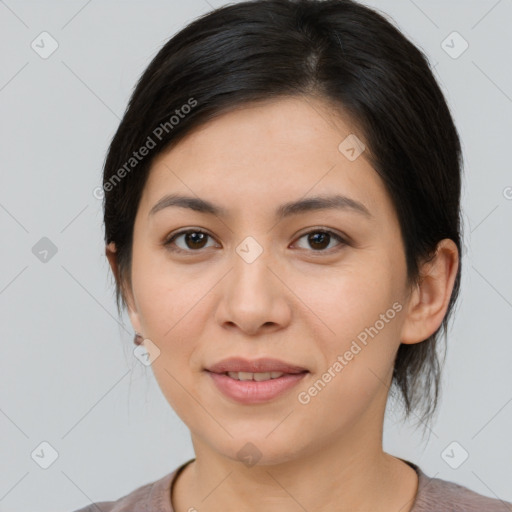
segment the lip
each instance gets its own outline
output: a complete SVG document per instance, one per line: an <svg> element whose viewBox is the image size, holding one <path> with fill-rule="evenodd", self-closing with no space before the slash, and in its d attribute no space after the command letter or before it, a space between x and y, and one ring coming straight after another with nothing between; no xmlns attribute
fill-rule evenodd
<svg viewBox="0 0 512 512"><path fill-rule="evenodd" d="M264 403L274 399L288 391L299 383L309 372L305 371L300 373L290 374L285 374L277 378L264 381L240 381L221 373L215 373L207 371L219 391L229 398L234 400L239 403L248 405Z"/></svg>
<svg viewBox="0 0 512 512"><path fill-rule="evenodd" d="M284 361L272 358L262 358L254 360L250 360L239 357L234 357L222 360L206 368L207 371L217 374L222 374L228 372L248 372L252 373L267 372L282 372L288 374L297 374L308 371L306 368L284 362Z"/></svg>
<svg viewBox="0 0 512 512"><path fill-rule="evenodd" d="M280 396L298 384L309 372L306 368L280 360L271 358L262 358L254 360L249 360L239 357L235 357L222 360L205 369L207 373L213 381L217 389L227 397L239 403L248 405L268 402ZM227 376L226 372L247 372L254 373L281 372L285 374L280 377L263 381L240 381Z"/></svg>

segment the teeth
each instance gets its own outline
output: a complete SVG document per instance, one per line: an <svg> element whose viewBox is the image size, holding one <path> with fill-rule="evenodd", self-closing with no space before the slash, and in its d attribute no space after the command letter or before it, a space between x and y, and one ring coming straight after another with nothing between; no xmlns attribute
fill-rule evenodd
<svg viewBox="0 0 512 512"><path fill-rule="evenodd" d="M245 372L226 372L230 377L237 380L246 381L250 380L261 381L279 378L285 373L281 372L261 372L257 373Z"/></svg>

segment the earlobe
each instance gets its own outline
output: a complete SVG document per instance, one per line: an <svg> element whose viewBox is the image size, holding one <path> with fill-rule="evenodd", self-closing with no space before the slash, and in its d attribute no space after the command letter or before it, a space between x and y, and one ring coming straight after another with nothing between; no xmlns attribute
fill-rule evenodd
<svg viewBox="0 0 512 512"><path fill-rule="evenodd" d="M418 343L427 339L439 328L446 313L452 292L459 265L459 255L456 244L450 239L443 239L438 245L434 258L423 264L420 270L421 277L410 297L407 315L403 325L400 339L402 343L409 344Z"/></svg>

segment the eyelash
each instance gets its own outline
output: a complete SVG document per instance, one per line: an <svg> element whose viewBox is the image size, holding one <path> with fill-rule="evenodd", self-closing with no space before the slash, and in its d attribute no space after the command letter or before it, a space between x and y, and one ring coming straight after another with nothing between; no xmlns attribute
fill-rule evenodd
<svg viewBox="0 0 512 512"><path fill-rule="evenodd" d="M202 249L195 250L191 249L187 250L171 246L175 240L180 236L192 233L197 233L206 235L211 238L213 238L210 234L200 229L188 229L177 232L165 240L163 244L170 251L178 253L199 253ZM297 239L299 240L304 237L313 233L318 233L327 234L340 242L338 249L334 248L323 250L311 250L311 252L316 253L320 255L325 254L329 254L334 251L339 250L342 246L347 245L346 240L338 234L330 230L321 228L316 228L303 234Z"/></svg>

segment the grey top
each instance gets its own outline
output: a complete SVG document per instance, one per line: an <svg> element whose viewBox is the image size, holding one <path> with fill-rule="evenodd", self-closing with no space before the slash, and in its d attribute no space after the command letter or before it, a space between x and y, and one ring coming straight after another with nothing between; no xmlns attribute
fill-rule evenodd
<svg viewBox="0 0 512 512"><path fill-rule="evenodd" d="M428 477L417 465L401 458L418 473L418 489L411 512L512 512L512 503L498 499L486 497L458 484L440 479ZM190 459L170 473L158 480L141 486L125 496L115 501L96 502L74 512L174 512L171 502L172 485L179 473L190 463L196 459Z"/></svg>

